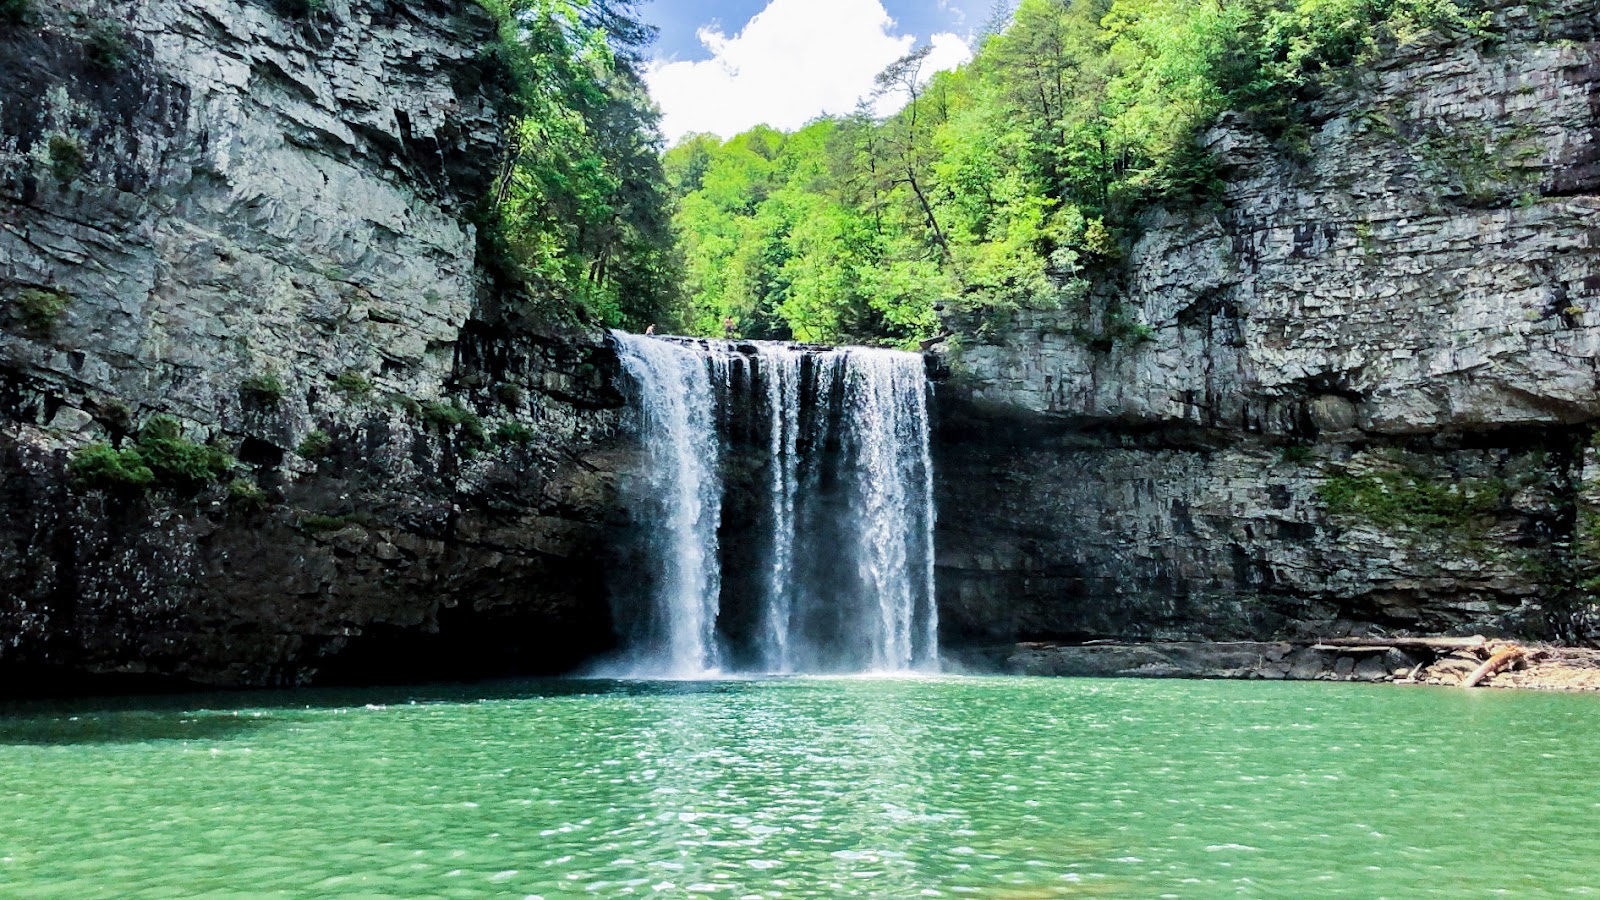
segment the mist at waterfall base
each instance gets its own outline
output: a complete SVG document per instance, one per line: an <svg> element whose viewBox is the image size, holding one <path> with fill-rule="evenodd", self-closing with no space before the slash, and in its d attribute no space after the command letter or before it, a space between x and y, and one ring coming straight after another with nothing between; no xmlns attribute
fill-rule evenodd
<svg viewBox="0 0 1600 900"><path fill-rule="evenodd" d="M933 508L928 381L920 355L887 350L647 337L615 332L633 424L644 452L641 465L622 485L629 522L618 537L611 579L613 613L624 649L597 667L594 674L660 678L698 678L725 674L902 673L937 669L937 618L933 586Z"/></svg>

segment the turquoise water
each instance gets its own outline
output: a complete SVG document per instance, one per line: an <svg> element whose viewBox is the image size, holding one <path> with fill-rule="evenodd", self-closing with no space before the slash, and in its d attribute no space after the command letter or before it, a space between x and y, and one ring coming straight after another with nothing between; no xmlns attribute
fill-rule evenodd
<svg viewBox="0 0 1600 900"><path fill-rule="evenodd" d="M1600 697L1338 685L950 678L921 680L788 680L691 684L540 682L475 688L194 697L79 706L9 706L0 720L0 897L13 898L353 897L446 898L626 896L815 897L1516 897L1600 895Z"/></svg>

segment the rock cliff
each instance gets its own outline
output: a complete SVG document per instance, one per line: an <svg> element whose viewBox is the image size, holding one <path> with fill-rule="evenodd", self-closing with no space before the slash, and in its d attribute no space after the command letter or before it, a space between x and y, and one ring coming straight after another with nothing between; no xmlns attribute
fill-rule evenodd
<svg viewBox="0 0 1600 900"><path fill-rule="evenodd" d="M61 678L98 677L119 688L144 677L232 685L300 684L311 678L418 678L561 669L611 641L599 560L612 482L606 447L620 405L597 334L512 325L479 259L470 213L496 175L503 123L494 106L494 72L480 53L494 38L494 23L473 4L446 0L333 0L316 4L252 0L51 0L21 23L0 23L0 572L0 693L62 690ZM157 472L155 482L68 466L90 447L109 459L172 424L166 452L231 454L238 462L224 473Z"/></svg>
<svg viewBox="0 0 1600 900"><path fill-rule="evenodd" d="M495 178L502 131L494 68L481 53L494 27L474 4L449 0L53 0L0 30L0 695L186 683L249 686L559 671L612 644L605 555L629 517L615 502L626 458L615 359L594 331L532 322L485 270L470 214ZM939 393L939 582L947 643L1114 639L1265 640L1377 629L1582 638L1591 633L1600 556L1600 466L1593 443L1600 402L1600 34L1591 0L1551 0L1499 12L1498 37L1444 36L1408 43L1318 100L1306 139L1271 141L1228 119L1207 136L1227 183L1214 209L1152 209L1128 258L1099 272L1081 302L988 322L959 321Z"/></svg>
<svg viewBox="0 0 1600 900"><path fill-rule="evenodd" d="M1494 37L1436 36L1405 45L1318 99L1305 139L1273 142L1227 118L1207 136L1227 186L1212 210L1151 210L1129 258L1098 276L1084 301L1059 310L1023 310L1006 322L953 322L959 334L942 395L940 597L950 638L963 642L1103 638L1252 639L1370 629L1578 637L1590 628L1591 599L1582 586L1596 563L1594 426L1600 412L1600 33L1592 2L1555 0L1499 11Z"/></svg>

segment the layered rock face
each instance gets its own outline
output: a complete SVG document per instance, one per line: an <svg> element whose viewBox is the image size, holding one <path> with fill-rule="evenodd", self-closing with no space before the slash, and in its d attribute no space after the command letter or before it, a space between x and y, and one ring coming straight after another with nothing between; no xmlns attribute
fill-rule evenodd
<svg viewBox="0 0 1600 900"><path fill-rule="evenodd" d="M495 28L475 4L441 0L330 0L324 5L235 0L53 0L21 24L0 24L0 466L0 691L45 692L69 674L171 678L235 686L561 669L611 640L599 555L614 482L607 447L621 399L612 386L611 358L593 333L507 326L502 301L481 269L469 213L496 175L503 121L492 105L494 70L478 61ZM68 477L68 461L96 442L126 449L158 413L176 418L187 445L214 444L240 464L222 477L140 487Z"/></svg>
<svg viewBox="0 0 1600 900"><path fill-rule="evenodd" d="M1593 564L1594 426L1600 406L1600 29L1591 3L1563 0L1501 11L1498 39L1436 38L1405 46L1320 101L1305 146L1275 144L1227 119L1208 136L1227 184L1215 211L1153 211L1129 259L1069 309L1024 311L1005 323L965 323L942 392L940 583L947 635L957 641L1114 638L1252 639L1370 629L1579 637L1591 604L1581 585Z"/></svg>
<svg viewBox="0 0 1600 900"><path fill-rule="evenodd" d="M485 274L468 214L495 178L501 132L493 69L479 60L493 25L473 4L442 0L52 0L21 25L0 22L0 695L182 681L235 686L558 671L611 644L606 549L631 521L615 501L626 460L616 359L593 332L528 325ZM1504 41L1457 37L1410 45L1320 102L1306 147L1284 147L1227 121L1210 135L1228 183L1217 211L1153 211L1131 256L1072 309L1027 311L981 331L968 322L939 390L939 589L944 638L952 644L1102 638L1271 639L1372 629L1584 637L1600 555L1600 467L1591 444L1600 404L1600 32L1589 0L1553 0L1501 12ZM226 474L133 485L68 469L96 445L126 450L162 415L175 420L184 446L212 445L239 460Z"/></svg>

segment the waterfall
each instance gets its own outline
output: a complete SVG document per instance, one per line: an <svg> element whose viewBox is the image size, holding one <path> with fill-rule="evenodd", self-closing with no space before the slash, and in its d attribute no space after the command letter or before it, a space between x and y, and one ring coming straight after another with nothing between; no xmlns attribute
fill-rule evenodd
<svg viewBox="0 0 1600 900"><path fill-rule="evenodd" d="M931 464L925 376L920 359L908 354L877 350L854 350L849 352L846 383L847 433L853 467L851 489L857 563L861 578L877 601L877 638L872 649L875 670L908 669L934 646L929 636L936 627L936 612L933 606Z"/></svg>
<svg viewBox="0 0 1600 900"><path fill-rule="evenodd" d="M791 348L775 345L758 346L758 362L765 386L765 401L769 434L769 475L771 490L771 530L770 571L763 611L763 660L768 672L785 673L794 671L790 632L794 610L793 567L797 531L796 514L799 490L800 453L800 399L803 356Z"/></svg>
<svg viewBox="0 0 1600 900"><path fill-rule="evenodd" d="M932 471L928 384L920 355L882 350L644 337L615 333L644 455L642 471L628 482L632 538L614 583L614 604L626 647L624 668L629 674L692 677L721 670L769 672L902 672L937 667L938 653L934 587Z"/></svg>
<svg viewBox="0 0 1600 900"><path fill-rule="evenodd" d="M642 478L647 487L639 496L650 508L647 514L656 531L650 549L661 574L651 597L651 632L637 648L647 659L645 665L667 676L688 677L714 671L719 663L715 634L720 588L718 537L722 498L715 424L715 398L711 376L719 361L673 344L618 334L624 370L638 387L635 404L640 416L647 460Z"/></svg>

